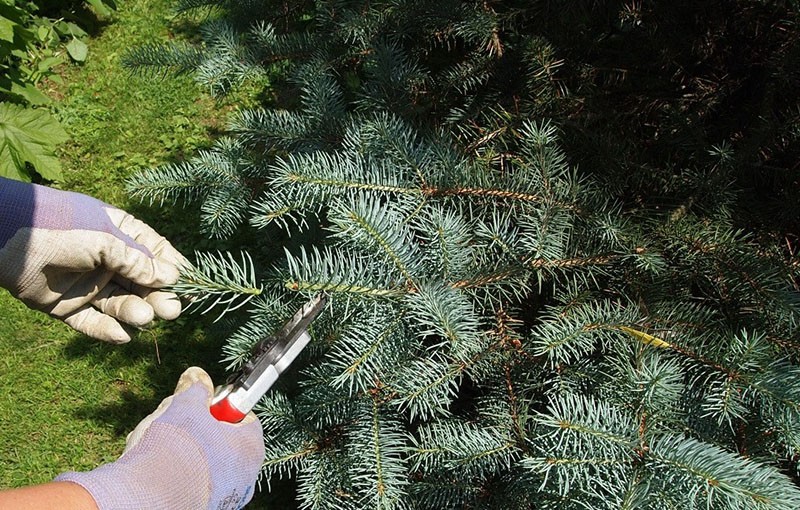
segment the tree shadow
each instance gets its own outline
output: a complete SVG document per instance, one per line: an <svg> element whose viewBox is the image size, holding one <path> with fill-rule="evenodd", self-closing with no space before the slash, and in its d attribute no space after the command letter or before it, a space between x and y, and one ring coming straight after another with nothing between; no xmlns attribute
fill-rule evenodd
<svg viewBox="0 0 800 510"><path fill-rule="evenodd" d="M92 37L96 37L108 26L113 23L113 17L99 16L84 0L37 0L36 4L38 9L35 14L53 19L61 19L78 24L84 31ZM104 1L109 8L113 9L116 4L112 1Z"/></svg>
<svg viewBox="0 0 800 510"><path fill-rule="evenodd" d="M222 342L204 334L204 318L189 315L170 322L161 322L153 328L134 334L131 342L120 346L102 344L83 335L76 335L63 347L63 356L68 359L90 358L109 373L116 373L125 368L136 364L147 363L142 380L136 382L137 388L129 386L134 383L120 379L113 380L111 384L117 387L120 398L111 403L89 402L76 412L76 417L110 425L116 434L123 435L131 431L139 421L156 409L161 400L172 394L178 379L185 369L191 366L199 366L208 372L216 385L225 381L224 369L219 361Z"/></svg>

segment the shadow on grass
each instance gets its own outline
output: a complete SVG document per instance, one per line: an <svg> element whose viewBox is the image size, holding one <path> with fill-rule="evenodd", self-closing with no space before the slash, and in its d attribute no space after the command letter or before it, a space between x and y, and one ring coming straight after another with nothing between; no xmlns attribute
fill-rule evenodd
<svg viewBox="0 0 800 510"><path fill-rule="evenodd" d="M110 425L117 434L126 434L143 418L157 407L161 400L171 394L181 373L190 366L199 366L209 372L216 384L224 381L225 375L219 362L221 343L206 338L203 332L203 318L186 315L171 323L162 322L152 329L138 333L129 344L116 346L104 344L83 336L75 336L62 350L67 359L88 358L102 367L105 372L112 374L120 373L134 366L132 379L117 378L112 381L121 397L112 403L93 402L78 410L78 417Z"/></svg>

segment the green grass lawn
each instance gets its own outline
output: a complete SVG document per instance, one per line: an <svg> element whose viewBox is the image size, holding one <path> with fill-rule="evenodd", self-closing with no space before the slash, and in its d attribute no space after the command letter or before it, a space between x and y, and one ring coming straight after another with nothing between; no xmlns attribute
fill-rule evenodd
<svg viewBox="0 0 800 510"><path fill-rule="evenodd" d="M2 290L0 302L0 422L0 489L47 481L65 470L84 470L117 458L123 447L126 434L164 398L170 394L180 373L190 365L204 366L218 381L224 376L219 361L222 338L206 336L208 319L185 315L171 323L162 323L138 334L130 344L115 347L79 335L61 323L26 308ZM47 84L47 93L56 100L54 109L72 139L59 151L66 179L57 187L86 193L125 209L151 224L186 254L209 244L198 233L196 215L180 208L153 208L130 201L124 190L124 179L136 170L175 161L208 144L224 125L227 111L247 103L247 92L220 102L209 97L188 77L149 79L130 75L119 66L126 49L145 42L160 41L191 31L191 23L175 20L171 12L172 0L118 0L118 11L90 43L89 59L82 65L63 68L64 85ZM270 508L263 496L248 508Z"/></svg>

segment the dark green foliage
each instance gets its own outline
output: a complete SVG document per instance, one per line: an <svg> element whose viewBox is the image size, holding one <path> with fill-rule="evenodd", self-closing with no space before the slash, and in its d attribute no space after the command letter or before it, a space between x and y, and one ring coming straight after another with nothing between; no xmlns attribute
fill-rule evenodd
<svg viewBox="0 0 800 510"><path fill-rule="evenodd" d="M220 237L235 236L247 223L267 235L313 233L287 249L255 285L251 263L226 255L206 255L186 273L181 289L219 299L227 309L249 300L251 318L232 335L224 351L231 365L239 364L256 338L274 327L308 296L326 291L332 300L295 372L264 400L259 410L269 437L266 476L295 475L300 506L310 508L797 508L800 405L798 262L795 253L797 176L786 163L796 154L797 83L787 78L798 44L795 12L785 5L755 2L649 4L608 2L396 2L222 3L204 32L208 45L203 51L151 46L130 55L129 63L197 69L199 79L219 92L249 76L270 73L276 61L289 66L288 100L235 114L229 137L187 162L140 174L129 182L133 193L149 201L199 200L206 231Z"/></svg>
<svg viewBox="0 0 800 510"><path fill-rule="evenodd" d="M93 23L86 18L97 19L86 7L90 4L99 14L110 15L114 5L113 0L87 0L83 2L61 2L55 6L46 0L0 0L0 108L0 176L29 181L35 177L53 181L62 179L60 165L54 154L56 146L66 141L67 135L59 123L44 109L23 108L8 103L24 105L47 105L51 99L36 87L45 79L60 82L60 78L54 68L67 60L67 54L73 61L82 62L87 58L87 47L84 41L89 35L86 30Z"/></svg>

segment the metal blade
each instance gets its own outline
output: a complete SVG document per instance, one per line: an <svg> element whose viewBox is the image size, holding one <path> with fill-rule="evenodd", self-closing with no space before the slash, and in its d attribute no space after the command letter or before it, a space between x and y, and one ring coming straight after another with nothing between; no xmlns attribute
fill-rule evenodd
<svg viewBox="0 0 800 510"><path fill-rule="evenodd" d="M294 360L311 339L306 331L309 326L322 311L327 301L327 296L323 294L318 294L307 303L288 321L277 331L254 346L250 360L243 366L238 382L244 389L249 389L269 366L274 366L280 375Z"/></svg>

